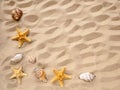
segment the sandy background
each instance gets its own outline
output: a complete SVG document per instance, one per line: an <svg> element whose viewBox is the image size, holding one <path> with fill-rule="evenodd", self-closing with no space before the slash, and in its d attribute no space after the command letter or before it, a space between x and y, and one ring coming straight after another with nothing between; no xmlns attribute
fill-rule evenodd
<svg viewBox="0 0 120 90"><path fill-rule="evenodd" d="M0 0L0 90L120 90L120 0ZM59 69L65 65L67 69L66 72L72 76L72 80L66 80L63 88L60 88L58 84L51 84L50 80L51 80L53 76L53 71L52 73L53 68ZM33 42L31 43L25 43L20 50L17 46L17 42L10 39L11 37L16 35L16 27L20 27L23 31L26 27L30 29L30 33L29 38L31 38ZM42 63L46 66L45 70L47 74L48 79L48 83L43 83L38 80L34 77L33 70L37 65L38 63ZM18 67L23 65L24 71L29 75L22 79L22 85L18 85L16 79L9 80L9 78L12 74L11 67ZM96 76L95 80L89 83L78 79L79 73L88 71L93 72ZM19 22L14 21L11 17L11 10L16 9L14 8L18 7L24 12L23 16ZM17 53L24 53L24 59L19 64L15 65L10 65L10 58L12 57ZM37 57L37 64L32 64L27 61L27 58L31 55Z"/></svg>

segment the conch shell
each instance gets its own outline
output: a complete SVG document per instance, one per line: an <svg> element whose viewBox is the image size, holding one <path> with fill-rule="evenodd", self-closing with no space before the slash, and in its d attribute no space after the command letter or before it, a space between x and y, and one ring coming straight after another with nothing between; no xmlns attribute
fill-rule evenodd
<svg viewBox="0 0 120 90"><path fill-rule="evenodd" d="M23 54L19 54L21 53L17 54L11 59L10 60L11 64L16 64L20 62L23 58Z"/></svg>
<svg viewBox="0 0 120 90"><path fill-rule="evenodd" d="M93 74L89 72L86 72L79 75L80 80L81 79L87 81L92 81L96 76Z"/></svg>
<svg viewBox="0 0 120 90"><path fill-rule="evenodd" d="M47 82L47 79L46 74L44 70L45 69L41 69L37 67L37 68L34 69L34 71L36 78L40 79L42 82Z"/></svg>

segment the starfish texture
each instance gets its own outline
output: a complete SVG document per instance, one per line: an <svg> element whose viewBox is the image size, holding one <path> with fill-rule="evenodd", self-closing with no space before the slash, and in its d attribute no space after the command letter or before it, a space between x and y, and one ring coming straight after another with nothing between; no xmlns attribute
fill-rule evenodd
<svg viewBox="0 0 120 90"><path fill-rule="evenodd" d="M19 49L23 44L25 42L31 42L31 38L30 40L27 36L29 32L29 30L28 28L25 32L21 32L19 28L16 29L18 35L17 35L13 37L12 36L12 40L17 40L19 45L18 44Z"/></svg>
<svg viewBox="0 0 120 90"><path fill-rule="evenodd" d="M55 81L59 81L58 82L61 87L63 87L63 81L66 79L70 79L72 77L66 74L65 73L65 68L60 69L62 70L58 70L54 69L53 71L55 75L55 76L51 81L53 84Z"/></svg>
<svg viewBox="0 0 120 90"><path fill-rule="evenodd" d="M21 84L21 83L23 76L24 76L28 75L26 74L22 71L22 67L21 67L17 69L15 68L13 68L13 75L9 78L11 79L16 78L19 84Z"/></svg>

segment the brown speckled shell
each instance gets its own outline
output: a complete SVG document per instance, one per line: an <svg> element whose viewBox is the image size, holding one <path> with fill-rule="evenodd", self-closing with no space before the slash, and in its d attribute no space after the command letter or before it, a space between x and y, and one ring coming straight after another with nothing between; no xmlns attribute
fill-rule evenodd
<svg viewBox="0 0 120 90"><path fill-rule="evenodd" d="M19 9L18 8L13 10L12 11L12 17L15 21L19 21L23 14L23 12Z"/></svg>

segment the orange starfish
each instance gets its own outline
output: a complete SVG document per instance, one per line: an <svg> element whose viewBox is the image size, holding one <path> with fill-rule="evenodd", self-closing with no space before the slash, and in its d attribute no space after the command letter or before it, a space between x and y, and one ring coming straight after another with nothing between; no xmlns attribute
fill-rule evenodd
<svg viewBox="0 0 120 90"><path fill-rule="evenodd" d="M29 30L28 28L25 32L21 32L19 28L16 29L18 35L17 35L13 37L12 36L12 40L17 40L19 45L18 44L19 49L23 44L25 42L31 42L31 38L30 40L27 36L29 32Z"/></svg>
<svg viewBox="0 0 120 90"><path fill-rule="evenodd" d="M66 74L65 73L65 68L62 68L64 69L57 71L59 70L54 69L53 71L55 75L55 76L51 81L53 84L55 81L59 81L58 82L61 87L63 87L63 81L66 79L70 79L72 77Z"/></svg>

